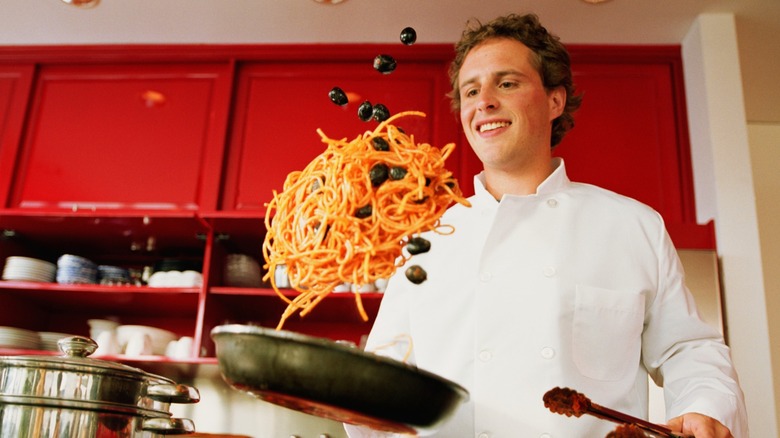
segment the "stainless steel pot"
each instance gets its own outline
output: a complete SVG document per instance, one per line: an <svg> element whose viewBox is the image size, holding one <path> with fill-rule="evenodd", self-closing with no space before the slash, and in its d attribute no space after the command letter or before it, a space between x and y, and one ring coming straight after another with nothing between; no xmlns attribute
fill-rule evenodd
<svg viewBox="0 0 780 438"><path fill-rule="evenodd" d="M441 377L401 362L366 352L328 340L291 332L246 325L226 325L215 327L211 333L216 345L216 352L222 377L234 387L269 402L314 415L347 423L365 425L378 430L425 435L438 429L468 396L468 392L462 387Z"/></svg>
<svg viewBox="0 0 780 438"><path fill-rule="evenodd" d="M173 418L168 410L171 403L196 403L200 397L196 388L177 384L167 378L147 373L139 369L112 362L98 360L87 357L95 351L97 345L92 339L81 337L68 337L58 342L64 356L0 356L0 437L37 438L154 438L166 435L194 433L194 426L191 420Z"/></svg>

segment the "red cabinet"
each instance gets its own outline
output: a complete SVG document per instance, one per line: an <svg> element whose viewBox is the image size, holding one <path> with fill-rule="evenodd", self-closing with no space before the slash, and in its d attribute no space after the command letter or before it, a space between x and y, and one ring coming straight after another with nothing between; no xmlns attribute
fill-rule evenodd
<svg viewBox="0 0 780 438"><path fill-rule="evenodd" d="M159 65L155 64L47 65L41 67L37 77L25 139L20 152L19 164L14 170L9 207L55 209L193 210L212 207L216 205L222 161L223 143L231 80L229 64L207 64Z"/></svg>
<svg viewBox="0 0 780 438"><path fill-rule="evenodd" d="M439 146L455 141L459 143L447 164L467 194L473 193L472 176L482 167L461 135L458 118L449 108L447 68L452 49L449 45L381 46L292 46L137 47L41 48L0 50L0 269L8 256L23 255L55 261L63 253L80 254L101 263L140 268L172 256L196 259L203 264L203 287L165 288L43 284L0 281L0 324L42 331L69 331L87 335L86 319L117 316L125 323L162 326L182 336L192 336L205 353L195 352L190 361L214 361L209 331L218 324L234 322L276 326L285 304L272 289L229 287L224 277L228 255L239 253L261 260L265 206L291 170L300 169L324 149L317 128L333 139L353 138L378 124L358 120L357 107L363 100L386 105L392 113L410 110L426 112L427 118L410 118L396 122L419 141ZM574 129L554 152L566 158L572 179L600 185L644 202L662 212L679 246L686 247L690 235L712 235L712 228L695 225L679 48L572 47L576 84L586 96ZM372 325L359 319L352 294L333 294L305 318L290 317L286 329L357 342ZM388 76L372 69L373 57L382 52L396 56L399 68ZM327 96L334 85L346 91L352 101L345 107L336 106ZM382 294L365 294L362 301L371 319L376 314ZM30 65L10 65L21 58Z"/></svg>

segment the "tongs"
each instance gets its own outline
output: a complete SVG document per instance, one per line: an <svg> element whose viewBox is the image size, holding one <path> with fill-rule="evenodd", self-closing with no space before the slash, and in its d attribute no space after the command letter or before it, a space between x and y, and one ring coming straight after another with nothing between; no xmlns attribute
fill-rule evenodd
<svg viewBox="0 0 780 438"><path fill-rule="evenodd" d="M657 438L694 438L686 435L681 435L662 425L652 423L642 419L592 403L586 396L572 389L556 387L547 392L543 397L544 405L553 412L564 415L579 417L584 414L588 414L606 420L620 424L633 425Z"/></svg>

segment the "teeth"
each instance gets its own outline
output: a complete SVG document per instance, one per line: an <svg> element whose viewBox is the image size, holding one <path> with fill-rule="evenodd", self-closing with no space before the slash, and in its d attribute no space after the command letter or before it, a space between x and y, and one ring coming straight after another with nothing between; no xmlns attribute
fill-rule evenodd
<svg viewBox="0 0 780 438"><path fill-rule="evenodd" d="M491 122L493 123L488 123L480 126L479 129L480 132L484 132L511 125L507 122Z"/></svg>

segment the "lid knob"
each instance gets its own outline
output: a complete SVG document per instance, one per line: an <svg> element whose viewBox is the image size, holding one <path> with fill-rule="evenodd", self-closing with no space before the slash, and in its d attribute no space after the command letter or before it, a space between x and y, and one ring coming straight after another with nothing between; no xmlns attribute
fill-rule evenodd
<svg viewBox="0 0 780 438"><path fill-rule="evenodd" d="M72 337L67 337L57 340L58 347L65 357L87 357L96 351L98 344L93 340L91 338L79 336L70 336Z"/></svg>

